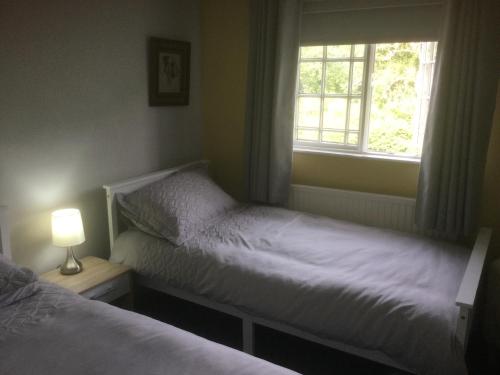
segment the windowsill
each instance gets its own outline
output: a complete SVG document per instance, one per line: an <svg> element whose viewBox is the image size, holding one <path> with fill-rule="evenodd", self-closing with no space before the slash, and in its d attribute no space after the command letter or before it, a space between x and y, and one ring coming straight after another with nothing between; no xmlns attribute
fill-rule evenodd
<svg viewBox="0 0 500 375"><path fill-rule="evenodd" d="M316 154L329 155L337 157L355 158L358 159L384 160L390 162L395 162L413 164L420 164L420 158L402 157L400 156L384 155L363 153L345 152L340 151L322 150L312 148L297 146L293 146L293 152L295 153Z"/></svg>

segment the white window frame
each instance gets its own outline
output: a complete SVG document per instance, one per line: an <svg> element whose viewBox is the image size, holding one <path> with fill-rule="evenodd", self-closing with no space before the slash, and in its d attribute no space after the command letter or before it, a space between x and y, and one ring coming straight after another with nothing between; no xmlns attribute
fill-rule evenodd
<svg viewBox="0 0 500 375"><path fill-rule="evenodd" d="M303 60L299 53L299 61L297 67L297 81L295 97L294 130L293 151L319 152L357 156L372 157L397 160L406 160L416 162L420 161L421 155L394 154L374 151L368 149L368 139L372 89L370 83L374 68L376 44L365 44L365 56L358 58L354 57L354 48L351 48L351 56L347 58L327 58L327 45L323 45L323 56L319 58L307 58ZM350 105L348 105L344 129L345 133L344 144L300 140L297 139L298 125L298 103L300 97L309 97L320 98L320 116L318 128L310 128L318 131L320 140L323 127L324 98L337 97L350 99L360 97L360 119L358 137L358 145L348 145L347 141L350 112ZM337 62L346 61L350 63L350 70L347 95L339 95L325 94L326 70L327 62ZM300 62L322 62L322 77L320 94L303 94L299 93L300 67ZM352 62L363 61L364 66L361 96L352 96L351 91L353 76L352 72L353 68ZM430 93L424 93L420 91L417 97L418 102L417 107L418 112L414 116L419 122L417 135L413 138L418 144L422 144L423 136L422 127L420 123L422 114L421 107L424 100L430 100ZM429 60L426 53L425 58L420 62L421 66L435 63L435 59ZM433 49L437 47L437 41L422 41L422 43L435 43ZM425 77L421 76L416 79L420 80L419 84L423 84ZM428 85L432 86L432 78ZM301 129L308 129L302 125Z"/></svg>

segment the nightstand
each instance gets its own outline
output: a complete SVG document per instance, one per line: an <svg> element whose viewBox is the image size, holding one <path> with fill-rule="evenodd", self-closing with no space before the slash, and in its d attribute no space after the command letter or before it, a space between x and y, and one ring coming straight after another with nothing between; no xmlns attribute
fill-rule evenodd
<svg viewBox="0 0 500 375"><path fill-rule="evenodd" d="M109 303L125 297L129 299L127 305L132 305L132 269L127 266L110 262L103 259L91 256L81 259L83 266L83 271L74 275L62 275L58 269L56 269L40 275L43 280L54 283L92 300L96 300Z"/></svg>

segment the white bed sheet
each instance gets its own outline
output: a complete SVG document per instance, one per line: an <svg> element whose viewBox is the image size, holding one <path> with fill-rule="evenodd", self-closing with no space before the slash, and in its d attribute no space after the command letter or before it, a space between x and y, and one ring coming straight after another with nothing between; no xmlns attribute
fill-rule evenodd
<svg viewBox="0 0 500 375"><path fill-rule="evenodd" d="M404 366L423 374L466 374L464 357L454 333L459 312L454 302L469 254L466 248L413 235L352 224L327 218L281 209L265 207L245 207L231 211L214 223L210 223L181 247L176 247L167 241L133 230L122 233L116 241L110 260L127 264L143 275L162 279L168 285L208 297L217 302L229 304L249 313L289 324L320 336L358 347L382 352Z"/></svg>

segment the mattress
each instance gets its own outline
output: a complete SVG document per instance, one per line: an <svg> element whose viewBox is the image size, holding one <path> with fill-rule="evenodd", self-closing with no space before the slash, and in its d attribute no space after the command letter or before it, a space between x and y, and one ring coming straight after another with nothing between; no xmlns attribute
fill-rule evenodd
<svg viewBox="0 0 500 375"><path fill-rule="evenodd" d="M464 247L409 234L363 226L313 215L276 208L257 206L244 206L228 212L195 233L181 246L175 246L167 241L136 230L128 230L119 236L112 251L111 260L132 266L139 274L161 280L167 285L207 297L217 302L227 304L254 315L285 323L323 337L360 348L381 352L403 366L423 374L466 374L463 353L455 335L458 312L455 300L470 252Z"/></svg>
<svg viewBox="0 0 500 375"><path fill-rule="evenodd" d="M81 375L93 374L110 375L162 374L217 375L248 374L291 375L296 373L224 346L209 341L164 323L97 301L91 301L51 284L38 282L37 293L0 309L0 374L19 375L60 375L64 374Z"/></svg>

